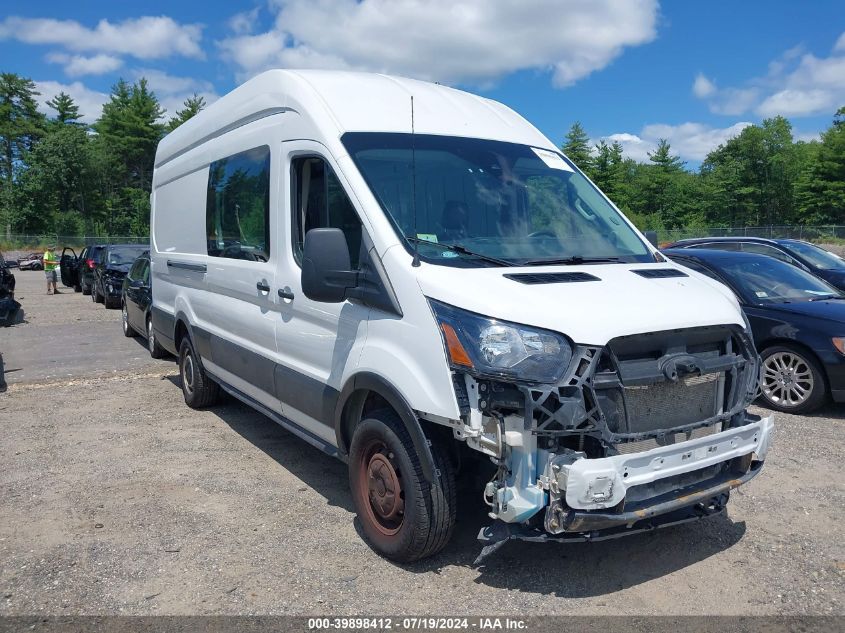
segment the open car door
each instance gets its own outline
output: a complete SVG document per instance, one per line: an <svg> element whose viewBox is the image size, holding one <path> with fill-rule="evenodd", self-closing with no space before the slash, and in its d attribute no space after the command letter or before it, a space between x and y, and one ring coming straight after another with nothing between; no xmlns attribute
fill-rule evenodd
<svg viewBox="0 0 845 633"><path fill-rule="evenodd" d="M74 250L69 247L64 247L60 260L60 274L61 280L64 286L77 288L79 285L79 265L78 258Z"/></svg>

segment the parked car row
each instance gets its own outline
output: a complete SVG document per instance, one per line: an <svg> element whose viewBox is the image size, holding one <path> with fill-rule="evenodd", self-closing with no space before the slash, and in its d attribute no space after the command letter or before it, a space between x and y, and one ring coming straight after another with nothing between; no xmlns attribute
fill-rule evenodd
<svg viewBox="0 0 845 633"><path fill-rule="evenodd" d="M150 355L155 358L165 357L166 352L156 341L151 324L151 307L152 301L149 252L147 245L132 244L88 245L77 255L73 248L64 247L60 260L60 275L62 284L86 295L90 295L94 303L103 303L107 309L122 308L122 324L124 336L131 337L141 334L147 338Z"/></svg>
<svg viewBox="0 0 845 633"><path fill-rule="evenodd" d="M831 399L835 402L845 402L845 297L840 289L845 287L845 261L813 244L797 240L768 240L756 238L703 238L679 241L661 251L676 262L716 280L730 288L738 298L751 326L755 343L762 360L761 396L767 406L783 412L804 413L813 411Z"/></svg>

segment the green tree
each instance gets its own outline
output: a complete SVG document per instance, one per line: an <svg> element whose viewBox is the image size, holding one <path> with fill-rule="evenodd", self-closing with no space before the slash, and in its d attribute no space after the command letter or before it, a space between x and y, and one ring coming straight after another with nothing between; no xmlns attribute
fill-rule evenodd
<svg viewBox="0 0 845 633"><path fill-rule="evenodd" d="M193 117L206 107L205 98L195 93L192 97L187 98L184 102L183 109L176 111L175 116L170 119L167 125L167 132L171 132Z"/></svg>
<svg viewBox="0 0 845 633"><path fill-rule="evenodd" d="M562 147L564 154L583 171L589 175L591 172L593 162L590 149L589 137L579 122L575 121L567 133L565 142Z"/></svg>
<svg viewBox="0 0 845 633"><path fill-rule="evenodd" d="M805 222L819 224L845 224L845 107L841 107L835 114L833 125L824 133L820 144L815 144L807 153L807 163L799 177L796 186L796 198L799 217Z"/></svg>
<svg viewBox="0 0 845 633"><path fill-rule="evenodd" d="M0 225L8 231L9 227L16 222L16 211L19 191L15 187L16 174L24 168L23 159L45 132L45 118L37 109L35 97L39 95L32 80L13 73L1 73L0 78Z"/></svg>
<svg viewBox="0 0 845 633"><path fill-rule="evenodd" d="M54 119L57 123L64 124L73 124L77 123L81 117L78 106L70 95L62 91L46 103L46 105L57 112Z"/></svg>

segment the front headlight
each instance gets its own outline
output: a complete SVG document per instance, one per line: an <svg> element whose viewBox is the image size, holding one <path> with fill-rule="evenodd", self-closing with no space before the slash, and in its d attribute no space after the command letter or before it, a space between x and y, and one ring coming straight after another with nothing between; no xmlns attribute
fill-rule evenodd
<svg viewBox="0 0 845 633"><path fill-rule="evenodd" d="M433 300L429 301L438 323L450 363L454 367L477 375L540 383L553 383L559 380L568 366L572 356L572 349L568 340L558 333L493 319L473 313Z"/></svg>

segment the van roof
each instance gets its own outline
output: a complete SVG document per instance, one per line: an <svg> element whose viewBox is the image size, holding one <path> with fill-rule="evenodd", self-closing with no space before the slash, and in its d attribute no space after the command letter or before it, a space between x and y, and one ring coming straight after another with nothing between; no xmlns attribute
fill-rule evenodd
<svg viewBox="0 0 845 633"><path fill-rule="evenodd" d="M290 110L303 112L328 127L326 135L340 135L350 131L385 132L411 132L410 96L414 97L414 126L416 133L493 139L556 149L536 128L508 107L496 101L438 84L374 73L314 70L270 70L251 79L217 101L165 137L158 146L155 163L156 167L204 142L257 119Z"/></svg>

